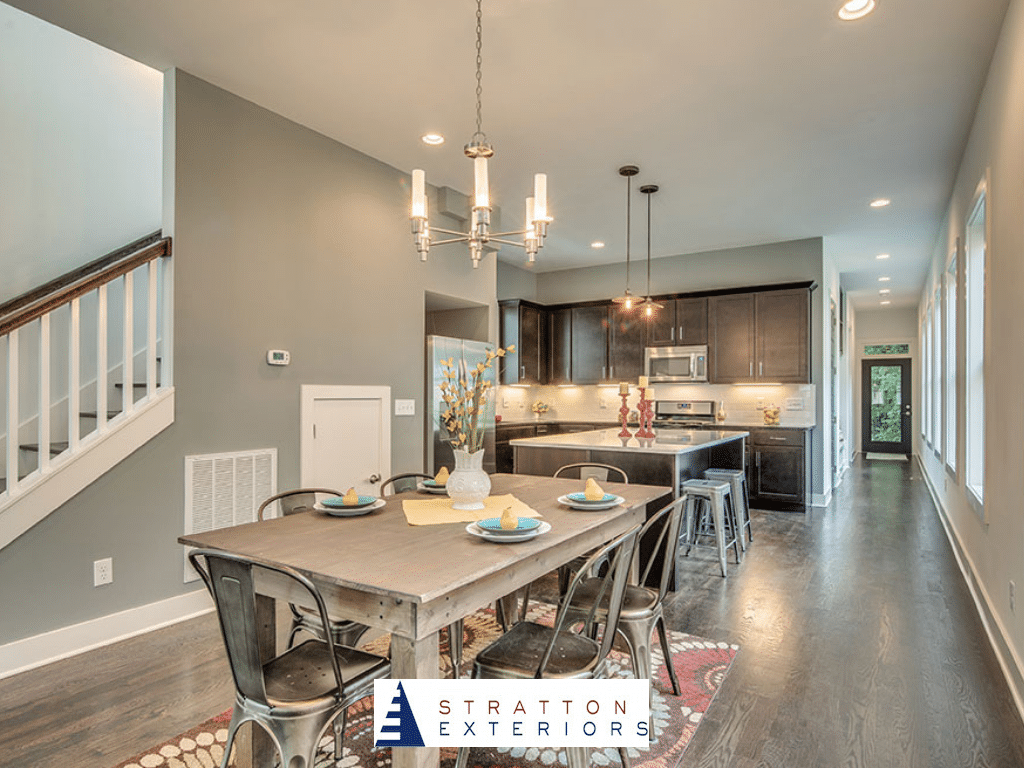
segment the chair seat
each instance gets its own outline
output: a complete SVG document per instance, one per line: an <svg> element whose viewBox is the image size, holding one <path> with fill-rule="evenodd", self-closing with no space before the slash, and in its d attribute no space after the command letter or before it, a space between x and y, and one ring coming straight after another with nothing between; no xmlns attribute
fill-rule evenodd
<svg viewBox="0 0 1024 768"><path fill-rule="evenodd" d="M268 701L275 707L285 707L289 704L311 701L318 698L334 698L337 687L327 645L321 641L309 640L290 649L263 666ZM342 646L335 649L346 689L343 694L371 685L374 678L389 675L390 663L388 659L347 647Z"/></svg>
<svg viewBox="0 0 1024 768"><path fill-rule="evenodd" d="M524 621L515 625L497 640L481 651L474 661L474 677L522 678L533 679L543 654L555 631L550 627ZM563 631L557 634L550 659L544 673L545 679L556 678L591 677L596 666L600 652L599 644L589 638Z"/></svg>
<svg viewBox="0 0 1024 768"><path fill-rule="evenodd" d="M658 602L658 593L643 586L627 584L625 588L622 610L620 620L627 621L650 616ZM590 578L581 582L574 595L570 605L575 612L581 609L588 610L595 600L602 584L602 580L597 578ZM606 613L610 595L605 594L597 614L599 620Z"/></svg>

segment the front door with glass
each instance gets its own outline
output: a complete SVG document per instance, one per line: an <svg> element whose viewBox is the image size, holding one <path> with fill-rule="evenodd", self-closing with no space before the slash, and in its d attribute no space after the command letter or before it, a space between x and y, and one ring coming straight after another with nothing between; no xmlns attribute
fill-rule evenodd
<svg viewBox="0 0 1024 768"><path fill-rule="evenodd" d="M910 454L912 450L911 371L911 359L888 358L877 360L862 360L862 450L866 452L895 453Z"/></svg>

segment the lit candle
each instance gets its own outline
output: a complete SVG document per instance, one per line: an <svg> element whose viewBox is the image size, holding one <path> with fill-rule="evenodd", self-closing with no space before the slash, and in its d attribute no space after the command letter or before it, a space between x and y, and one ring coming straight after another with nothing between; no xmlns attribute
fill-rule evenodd
<svg viewBox="0 0 1024 768"><path fill-rule="evenodd" d="M629 395L629 386L627 382L621 382L619 386L619 395Z"/></svg>
<svg viewBox="0 0 1024 768"><path fill-rule="evenodd" d="M643 389L648 388L649 384L649 378L646 376L640 376L638 386Z"/></svg>
<svg viewBox="0 0 1024 768"><path fill-rule="evenodd" d="M418 169L412 171L412 218L422 218L427 218L425 186L425 171Z"/></svg>

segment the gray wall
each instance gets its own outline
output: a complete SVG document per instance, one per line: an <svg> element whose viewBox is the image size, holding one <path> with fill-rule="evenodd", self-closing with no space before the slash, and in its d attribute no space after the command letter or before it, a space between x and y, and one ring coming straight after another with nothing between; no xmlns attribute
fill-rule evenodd
<svg viewBox="0 0 1024 768"><path fill-rule="evenodd" d="M812 383L816 385L816 426L812 436L812 491L817 495L825 492L825 447L822 425L826 423L825 378L828 359L823 346L823 328L828 326L823 313L822 267L823 245L821 237L802 240L659 258L652 260L652 292L657 294L813 280L819 285L812 295L811 347L812 363ZM608 299L622 292L625 284L625 264L616 264L540 273L536 276L536 300L543 304ZM502 264L499 270L498 295L512 297L514 291L528 285L519 274ZM633 287L635 293L640 285L634 280Z"/></svg>
<svg viewBox="0 0 1024 768"><path fill-rule="evenodd" d="M275 447L279 450L279 487L294 486L299 480L298 429L300 384L391 385L393 398L417 399L417 418L392 417L393 471L421 469L423 457L424 290L487 305L495 304L496 258L488 255L478 270L468 269L468 259L432 254L426 265L419 261L408 229L408 175L180 71L170 89L174 100L174 214L176 423L0 553L0 644L197 589L197 584L183 585L181 547L175 542L183 529L183 458L189 454ZM99 589L92 588L92 560L113 555L115 583ZM293 363L284 369L265 365L268 348L290 349Z"/></svg>
<svg viewBox="0 0 1024 768"><path fill-rule="evenodd" d="M503 261L499 261L497 266L498 300L515 298L536 301L538 274L534 272L514 266ZM543 258L539 254L538 259Z"/></svg>

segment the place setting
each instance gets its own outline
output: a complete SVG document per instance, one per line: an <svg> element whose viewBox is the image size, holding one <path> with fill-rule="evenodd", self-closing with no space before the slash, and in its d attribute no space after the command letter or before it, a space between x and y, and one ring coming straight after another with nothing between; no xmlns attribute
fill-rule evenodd
<svg viewBox="0 0 1024 768"><path fill-rule="evenodd" d="M314 503L314 509L334 517L356 517L366 515L385 506L386 502L384 499L369 495L361 495L356 493L354 487L350 487L348 491L342 496L326 498Z"/></svg>
<svg viewBox="0 0 1024 768"><path fill-rule="evenodd" d="M417 490L424 493L443 495L447 494L447 482L450 474L447 467L442 467L433 480L421 480L417 485Z"/></svg>
<svg viewBox="0 0 1024 768"><path fill-rule="evenodd" d="M520 517L514 514L511 506L504 509L501 517L492 517L469 523L465 529L467 533L493 543L505 544L522 542L530 540L551 530L550 523L531 517Z"/></svg>
<svg viewBox="0 0 1024 768"><path fill-rule="evenodd" d="M623 497L605 492L593 477L587 479L584 491L566 494L559 497L558 502L577 510L586 511L601 511L610 509L625 502Z"/></svg>

